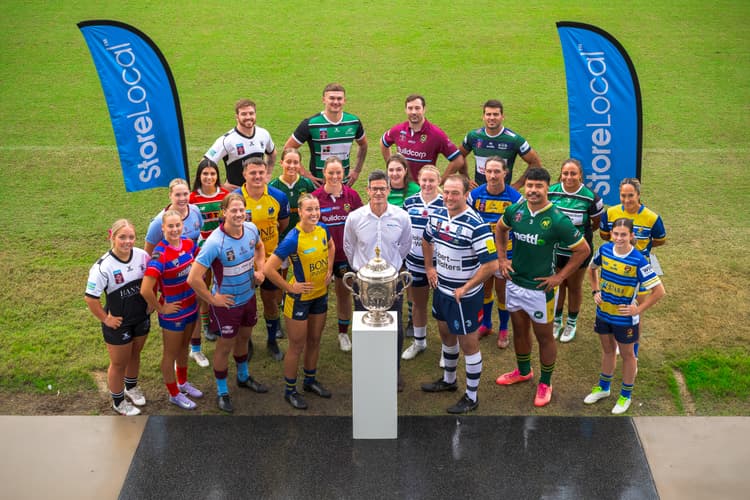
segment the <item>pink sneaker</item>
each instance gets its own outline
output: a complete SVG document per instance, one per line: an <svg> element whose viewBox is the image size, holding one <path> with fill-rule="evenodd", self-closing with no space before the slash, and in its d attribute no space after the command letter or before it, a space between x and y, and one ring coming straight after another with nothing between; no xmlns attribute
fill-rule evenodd
<svg viewBox="0 0 750 500"><path fill-rule="evenodd" d="M511 385L516 383L521 382L527 381L533 378L533 370L526 375L521 375L518 369L513 370L515 371L505 373L500 376L496 379L496 384L501 385Z"/></svg>
<svg viewBox="0 0 750 500"><path fill-rule="evenodd" d="M542 407L547 405L551 401L552 391L552 387L548 385L543 383L539 383L537 389L536 398L535 396L534 405L537 407Z"/></svg>
<svg viewBox="0 0 750 500"><path fill-rule="evenodd" d="M498 335L497 344L498 348L502 349L506 349L509 345L510 341L509 339L508 330L506 329L504 330L499 330Z"/></svg>
<svg viewBox="0 0 750 500"><path fill-rule="evenodd" d="M481 325L478 330L478 335L480 339L489 335L492 333L492 329L485 326L486 325Z"/></svg>

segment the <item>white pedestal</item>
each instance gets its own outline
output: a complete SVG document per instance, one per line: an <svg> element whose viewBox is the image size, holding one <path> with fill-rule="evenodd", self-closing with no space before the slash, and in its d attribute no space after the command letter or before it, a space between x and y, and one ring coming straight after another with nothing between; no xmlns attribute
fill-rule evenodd
<svg viewBox="0 0 750 500"><path fill-rule="evenodd" d="M388 312L394 320L392 324L384 327L375 327L364 324L362 320L365 312L353 312L352 384L353 390L353 439L397 439L397 343L396 312Z"/></svg>

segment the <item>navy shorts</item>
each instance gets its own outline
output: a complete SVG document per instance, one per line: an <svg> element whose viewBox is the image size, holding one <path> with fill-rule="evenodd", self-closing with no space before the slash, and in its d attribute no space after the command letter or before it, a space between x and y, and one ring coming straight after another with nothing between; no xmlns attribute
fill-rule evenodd
<svg viewBox="0 0 750 500"><path fill-rule="evenodd" d="M351 272L352 270L347 261L336 261L334 263L333 272L334 276L341 279L347 272Z"/></svg>
<svg viewBox="0 0 750 500"><path fill-rule="evenodd" d="M270 279L266 278L265 278L263 282L259 285L262 290L270 291L279 290L279 289Z"/></svg>
<svg viewBox="0 0 750 500"><path fill-rule="evenodd" d="M308 315L313 314L323 314L327 312L328 306L328 293L322 296L314 299L303 301L299 300L299 295L295 294L286 294L284 304L284 314L288 319L303 321L308 319Z"/></svg>
<svg viewBox="0 0 750 500"><path fill-rule="evenodd" d="M439 321L443 321L447 323L450 333L460 335L470 334L479 329L479 315L482 310L483 304L483 293L479 292L470 297L465 297L461 299L460 304L456 301L453 295L447 295L439 289L435 289L433 296L432 309L432 314L435 319Z"/></svg>
<svg viewBox="0 0 750 500"><path fill-rule="evenodd" d="M601 335L607 334L614 335L616 342L623 344L629 344L637 342L639 338L639 325L615 325L607 322L601 319L597 316L595 320L595 324L594 328L595 332Z"/></svg>
<svg viewBox="0 0 750 500"><path fill-rule="evenodd" d="M111 329L102 323L102 330L105 343L112 345L126 345L132 342L133 338L144 336L148 334L150 330L150 318L146 316L145 320L135 324L121 327L117 329Z"/></svg>
<svg viewBox="0 0 750 500"><path fill-rule="evenodd" d="M418 272L413 271L409 271L412 276L413 280L411 286L414 287L424 287L429 285L426 274Z"/></svg>

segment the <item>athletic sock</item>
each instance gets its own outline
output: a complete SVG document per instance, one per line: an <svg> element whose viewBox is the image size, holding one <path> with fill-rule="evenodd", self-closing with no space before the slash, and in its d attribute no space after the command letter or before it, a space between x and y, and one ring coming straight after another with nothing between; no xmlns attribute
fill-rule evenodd
<svg viewBox="0 0 750 500"><path fill-rule="evenodd" d="M177 383L173 382L171 383L167 383L165 384L171 397L176 397L180 392L178 388Z"/></svg>
<svg viewBox="0 0 750 500"><path fill-rule="evenodd" d="M466 393L467 397L476 403L477 399L477 392L480 380L483 364L481 351L474 354L465 356L466 372L466 386L467 384Z"/></svg>
<svg viewBox="0 0 750 500"><path fill-rule="evenodd" d="M491 330L492 328L492 316L493 302L493 297L487 298L485 296L482 311L483 316L481 320L481 325Z"/></svg>
<svg viewBox="0 0 750 500"><path fill-rule="evenodd" d="M290 378L284 377L285 383L285 395L289 395L295 392L296 392L296 387L297 379L295 378Z"/></svg>
<svg viewBox="0 0 750 500"><path fill-rule="evenodd" d="M316 369L312 369L310 370L303 368L304 376L304 384L308 385L314 383L316 380Z"/></svg>
<svg viewBox="0 0 750 500"><path fill-rule="evenodd" d="M413 302L411 301L407 301L408 317L408 323L413 323Z"/></svg>
<svg viewBox="0 0 750 500"><path fill-rule="evenodd" d="M280 321L279 317L274 319L265 319L266 324L268 339L268 343L276 343L276 333L279 329Z"/></svg>
<svg viewBox="0 0 750 500"><path fill-rule="evenodd" d="M499 304L498 307L499 320L500 322L499 330L508 330L508 327L510 316L509 312L506 309L505 304Z"/></svg>
<svg viewBox="0 0 750 500"><path fill-rule="evenodd" d="M125 389L130 390L134 388L137 384L138 378L136 377L129 377L125 376L124 379Z"/></svg>
<svg viewBox="0 0 750 500"><path fill-rule="evenodd" d="M349 325L350 327L351 322L350 320L338 319L338 333L348 333Z"/></svg>
<svg viewBox="0 0 750 500"><path fill-rule="evenodd" d="M243 355L241 356L233 356L236 364L237 370L237 378L242 382L247 381L249 377L248 360L248 355Z"/></svg>
<svg viewBox="0 0 750 500"><path fill-rule="evenodd" d="M176 376L177 382L179 385L183 385L187 382L187 378L188 368L187 366L178 366L180 365L176 366Z"/></svg>
<svg viewBox="0 0 750 500"><path fill-rule="evenodd" d="M214 369L214 374L216 381L217 389L217 393L219 396L224 395L228 395L229 392L227 382L228 370L223 370L219 371Z"/></svg>
<svg viewBox="0 0 750 500"><path fill-rule="evenodd" d="M634 354L636 358L638 358L639 344L639 342L635 342L634 347Z"/></svg>
<svg viewBox="0 0 750 500"><path fill-rule="evenodd" d="M634 385L632 384L628 385L623 382L621 388L620 396L628 398L631 398L632 392Z"/></svg>
<svg viewBox="0 0 750 500"><path fill-rule="evenodd" d="M600 373L599 383L599 387L604 391L609 391L611 386L611 383L613 379L613 375L607 375L603 373Z"/></svg>
<svg viewBox="0 0 750 500"><path fill-rule="evenodd" d="M417 346L422 347L426 347L427 343L426 340L427 326L419 327L414 326L414 340Z"/></svg>
<svg viewBox="0 0 750 500"><path fill-rule="evenodd" d="M118 406L121 404L125 397L124 395L124 391L120 391L119 393L111 393L112 401L113 399L114 406Z"/></svg>
<svg viewBox="0 0 750 500"><path fill-rule="evenodd" d="M520 375L528 375L531 371L531 352L526 354L516 354L516 358L519 371Z"/></svg>
<svg viewBox="0 0 750 500"><path fill-rule="evenodd" d="M199 337L197 338L191 338L190 343L190 347L192 352L200 352L201 350L201 338Z"/></svg>
<svg viewBox="0 0 750 500"><path fill-rule="evenodd" d="M560 323L562 323L563 311L562 309L558 311L556 309L554 316L554 321Z"/></svg>
<svg viewBox="0 0 750 500"><path fill-rule="evenodd" d="M458 343L453 346L448 346L442 343L442 351L445 364L443 378L444 382L451 384L456 382L456 368L458 363L459 353L459 347Z"/></svg>
<svg viewBox="0 0 750 500"><path fill-rule="evenodd" d="M577 322L578 312L568 312L567 322L567 326L568 325L572 327L576 327Z"/></svg>
<svg viewBox="0 0 750 500"><path fill-rule="evenodd" d="M543 383L547 385L551 385L551 377L555 367L555 363L549 365L541 364L540 383Z"/></svg>
<svg viewBox="0 0 750 500"><path fill-rule="evenodd" d="M208 332L209 330L210 316L208 312L201 312L200 314L201 328L203 332Z"/></svg>

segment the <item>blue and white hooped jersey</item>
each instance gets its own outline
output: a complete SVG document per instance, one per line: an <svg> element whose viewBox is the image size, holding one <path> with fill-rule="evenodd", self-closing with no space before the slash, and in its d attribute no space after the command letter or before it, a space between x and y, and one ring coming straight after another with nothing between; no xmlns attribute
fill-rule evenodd
<svg viewBox="0 0 750 500"><path fill-rule="evenodd" d="M425 227L428 223L429 215L437 209L443 207L443 198L441 193L435 199L428 203L423 200L421 192L407 198L404 202L403 206L410 218L412 227L412 245L409 253L406 258L406 266L409 271L425 274L423 251L421 245Z"/></svg>

